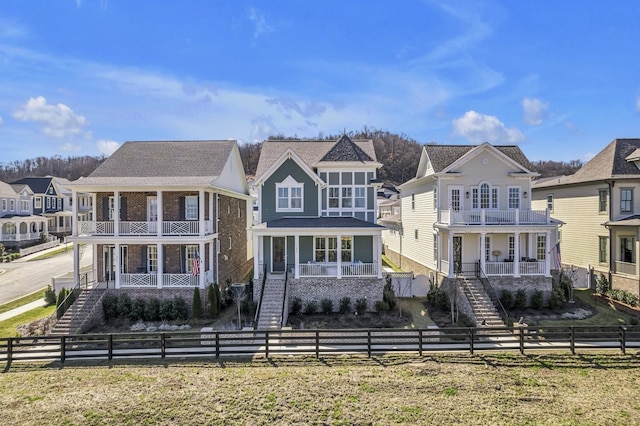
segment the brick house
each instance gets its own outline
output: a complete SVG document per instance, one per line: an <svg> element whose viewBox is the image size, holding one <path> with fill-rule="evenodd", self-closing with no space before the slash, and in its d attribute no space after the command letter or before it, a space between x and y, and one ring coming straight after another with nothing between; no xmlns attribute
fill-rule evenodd
<svg viewBox="0 0 640 426"><path fill-rule="evenodd" d="M71 183L73 215L74 268L76 284L79 278L80 245L88 244L93 250L93 275L96 283L110 289L134 289L137 294L172 294L180 293L192 295L194 286L204 289L207 284L217 282L221 285L244 278L251 268L252 248L249 242L247 231L251 223L251 201L236 141L155 141L151 142L126 142L90 175ZM89 194L92 210L85 220L78 220L78 197Z"/></svg>

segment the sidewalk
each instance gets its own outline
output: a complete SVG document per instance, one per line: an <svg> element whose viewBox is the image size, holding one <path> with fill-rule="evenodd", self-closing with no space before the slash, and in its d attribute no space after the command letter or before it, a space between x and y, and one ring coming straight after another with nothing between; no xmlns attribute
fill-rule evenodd
<svg viewBox="0 0 640 426"><path fill-rule="evenodd" d="M36 308L47 305L44 299L42 299L27 304L0 314L0 322L14 317Z"/></svg>

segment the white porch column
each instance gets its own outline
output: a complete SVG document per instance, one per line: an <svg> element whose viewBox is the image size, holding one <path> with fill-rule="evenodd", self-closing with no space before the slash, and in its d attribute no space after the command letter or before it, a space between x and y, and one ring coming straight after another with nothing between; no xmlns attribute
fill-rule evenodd
<svg viewBox="0 0 640 426"><path fill-rule="evenodd" d="M448 236L448 275L449 277L453 277L453 266L454 268L453 262L454 264L453 257L453 234L449 229Z"/></svg>
<svg viewBox="0 0 640 426"><path fill-rule="evenodd" d="M93 276L93 280L96 286L98 285L98 271L97 267L98 263L98 245L94 243L95 244L91 244L92 248L93 255L92 270ZM75 242L74 245L76 244Z"/></svg>
<svg viewBox="0 0 640 426"><path fill-rule="evenodd" d="M163 287L164 262L164 253L163 244L159 243L156 244L157 250L157 288L162 289Z"/></svg>
<svg viewBox="0 0 640 426"><path fill-rule="evenodd" d="M120 278L121 264L120 253L121 247L119 243L117 243L116 242L114 251L115 263L115 288L118 289L120 288Z"/></svg>
<svg viewBox="0 0 640 426"><path fill-rule="evenodd" d="M295 233L294 238L294 278L297 279L299 278L299 235ZM255 252L254 254L254 259L255 257Z"/></svg>
<svg viewBox="0 0 640 426"><path fill-rule="evenodd" d="M114 234L115 236L119 236L119 232L120 212L120 192L118 191L114 191L114 209L113 213L114 227Z"/></svg>
<svg viewBox="0 0 640 426"><path fill-rule="evenodd" d="M204 214L205 210L204 195L204 191L205 190L201 189L200 188L199 193L198 202L199 200L198 207L199 211L198 215L199 235L204 237L205 233L205 221Z"/></svg>
<svg viewBox="0 0 640 426"><path fill-rule="evenodd" d="M211 228L211 232L213 233L217 233L217 230L215 224L214 203L214 198L215 194L213 192L209 192L209 220Z"/></svg>
<svg viewBox="0 0 640 426"><path fill-rule="evenodd" d="M209 269L211 276L211 282L212 284L215 279L214 268L214 258L216 250L216 240L214 240L209 243Z"/></svg>
<svg viewBox="0 0 640 426"><path fill-rule="evenodd" d="M481 254L480 259L480 266L482 271L485 272L486 270L486 234L485 232L481 232L480 237Z"/></svg>
<svg viewBox="0 0 640 426"><path fill-rule="evenodd" d="M89 219L93 221L97 221L97 215L96 211L97 205L97 194L92 192L91 197L91 208L90 213L91 217ZM104 221L107 218L103 218Z"/></svg>
<svg viewBox="0 0 640 426"><path fill-rule="evenodd" d="M74 190L72 190L72 194L71 198L72 202L72 219L71 223L72 231L72 236L77 236L78 234L78 206L77 208L78 201L77 192Z"/></svg>
<svg viewBox="0 0 640 426"><path fill-rule="evenodd" d="M200 241L199 246L199 258L200 256L199 263L200 263L199 268L198 281L200 290L205 288L205 275L206 273L205 268L206 262L203 260L205 255L205 243ZM202 224L204 224L204 221L202 221Z"/></svg>
<svg viewBox="0 0 640 426"><path fill-rule="evenodd" d="M79 245L76 241L73 245L73 267L74 275L73 273L74 281L74 288L78 286L79 284L80 259L79 252ZM95 256L94 259L96 259Z"/></svg>
<svg viewBox="0 0 640 426"><path fill-rule="evenodd" d="M337 235L337 278L340 279L342 278L342 270L341 265L342 267L341 254L341 241L342 235L338 234L340 235Z"/></svg>
<svg viewBox="0 0 640 426"><path fill-rule="evenodd" d="M253 257L254 269L254 282L258 281L260 277L261 270L259 262L262 252L259 242L262 237L259 237L254 231L253 236L254 258Z"/></svg>
<svg viewBox="0 0 640 426"><path fill-rule="evenodd" d="M159 237L163 235L163 193L160 189L159 191L158 189L156 197L157 209L157 236Z"/></svg>
<svg viewBox="0 0 640 426"><path fill-rule="evenodd" d="M377 268L377 277L382 279L382 240L380 235L376 235L375 237L374 235L374 252L376 255L377 260L375 264Z"/></svg>
<svg viewBox="0 0 640 426"><path fill-rule="evenodd" d="M546 252L545 261L545 274L546 278L551 276L550 269L550 249L550 238L551 232L547 230L546 234L545 245L545 254Z"/></svg>
<svg viewBox="0 0 640 426"><path fill-rule="evenodd" d="M514 268L513 274L515 278L520 276L519 272L520 254L520 233L515 231L514 236L514 260L513 264Z"/></svg>

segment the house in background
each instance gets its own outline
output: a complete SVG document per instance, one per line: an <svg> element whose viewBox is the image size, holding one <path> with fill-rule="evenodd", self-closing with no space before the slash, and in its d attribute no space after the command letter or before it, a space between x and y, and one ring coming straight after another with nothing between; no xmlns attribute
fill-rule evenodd
<svg viewBox="0 0 640 426"><path fill-rule="evenodd" d="M560 243L563 264L576 268L578 283L584 286L595 286L594 277L605 276L613 287L640 294L640 263L637 256L640 250L640 139L615 139L573 175L541 179L533 183L532 205L539 209L547 209L557 218L565 223L562 227Z"/></svg>
<svg viewBox="0 0 640 426"><path fill-rule="evenodd" d="M56 178L49 176L44 177L33 177L23 178L12 183L13 184L28 185L34 193L33 200L33 214L43 216L49 219L48 227L49 233L58 237L64 237L71 234L71 226L72 220L70 211L65 209L65 197L63 194L63 190Z"/></svg>
<svg viewBox="0 0 640 426"><path fill-rule="evenodd" d="M372 140L352 140L345 135L336 141L268 140L263 143L254 183L258 197L258 224L253 227L254 249L254 300L259 301L264 294L261 306L271 305L281 307L275 312L260 311L259 328L283 324L283 299L299 298L304 302L331 299L336 310L342 297L349 297L352 302L365 297L371 310L375 301L382 298L381 237L382 227L376 224L376 192L380 185L377 179L377 170L382 165L377 161ZM262 318L274 319L268 325Z"/></svg>
<svg viewBox="0 0 640 426"><path fill-rule="evenodd" d="M233 141L158 141L154 142L126 142L90 175L71 183L73 218L78 218L79 196L91 195L92 211L85 220L75 220L71 239L74 243L74 270L77 281L79 276L79 247L84 244L91 245L93 252L93 274L97 283L110 289L130 289L134 292L159 296L172 295L186 289L185 299L190 300L195 286L204 289L207 284L217 282L223 284L243 279L251 268L252 249L247 231L251 223L251 201L237 144Z"/></svg>
<svg viewBox="0 0 640 426"><path fill-rule="evenodd" d="M34 193L28 185L24 184L9 184L0 181L0 243L8 247L18 248L39 240L48 233L48 219L37 215L33 215L33 203Z"/></svg>
<svg viewBox="0 0 640 426"><path fill-rule="evenodd" d="M537 175L518 146L494 146L488 143L477 145L424 145L416 177L401 185L401 218L385 219L389 229L384 234L386 255L394 262L435 283L455 281L461 276L467 280L481 278L499 292L504 289L514 292L521 288L530 293L537 289L550 294L553 264L550 253L556 242L558 223L551 218L549 210L543 208L532 210L530 200L532 179Z"/></svg>

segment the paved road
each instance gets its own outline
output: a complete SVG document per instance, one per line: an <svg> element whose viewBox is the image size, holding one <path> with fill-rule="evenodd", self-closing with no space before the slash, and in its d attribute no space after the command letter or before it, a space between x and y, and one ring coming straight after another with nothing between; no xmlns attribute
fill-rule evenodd
<svg viewBox="0 0 640 426"><path fill-rule="evenodd" d="M47 259L29 261L25 259L21 259L8 263L0 263L0 270L4 270L0 275L0 305L43 288L51 283L51 277L73 271L73 251L70 244L68 251ZM81 266L90 265L92 262L92 253L91 246L85 246L82 251Z"/></svg>

